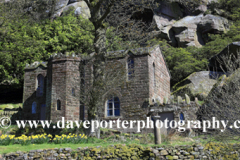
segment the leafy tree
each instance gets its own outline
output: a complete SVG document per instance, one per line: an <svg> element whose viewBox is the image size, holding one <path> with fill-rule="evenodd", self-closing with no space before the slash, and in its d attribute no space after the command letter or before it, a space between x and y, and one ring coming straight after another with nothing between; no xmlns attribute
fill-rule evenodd
<svg viewBox="0 0 240 160"><path fill-rule="evenodd" d="M104 81L106 58L105 56L107 52L107 35L106 31L108 27L107 23L116 28L114 31L115 36L122 35L123 40L129 42L126 48L130 48L134 46L133 44L138 44L145 43L151 35L146 32L149 28L149 26L146 26L142 20L137 18L136 14L141 13L145 8L149 9L153 11L153 7L156 6L152 1L146 0L139 1L133 0L125 0L121 1L111 0L103 1L105 0L84 0L89 7L91 16L90 20L94 26L94 36L95 36L93 45L95 53L94 60L92 64L93 68L93 79L92 84L91 91L88 91L91 97L88 96L84 103L86 103L88 107L88 117L90 120L99 118L98 113L100 113L102 109L101 100L101 96L98 94L106 87L107 83Z"/></svg>
<svg viewBox="0 0 240 160"><path fill-rule="evenodd" d="M219 7L226 11L230 12L230 18L232 18L232 20L239 20L240 18L240 4L238 0L219 0Z"/></svg>
<svg viewBox="0 0 240 160"><path fill-rule="evenodd" d="M167 41L159 41L155 39L156 40L152 40L155 44L159 44L161 47L162 52L165 58L166 62L171 74L171 86L180 81L191 74L191 73L203 70L206 68L207 64L207 59L205 58L197 57L194 53L190 52L185 48L175 48L170 45L165 42ZM192 50L196 49L197 48L192 48Z"/></svg>
<svg viewBox="0 0 240 160"><path fill-rule="evenodd" d="M34 61L44 61L48 59L49 55L55 53L69 51L79 53L85 53L93 51L92 45L93 41L93 32L92 34L93 27L89 21L84 19L75 17L73 14L69 14L69 15L59 18L52 22L50 20L46 20L41 23L28 23L28 19L26 18L19 19L18 21L11 20L4 24L4 29L0 33L5 36L0 43L0 50L1 62L0 64L1 82L6 81L9 83L18 83L23 81L23 71L26 63L31 63Z"/></svg>

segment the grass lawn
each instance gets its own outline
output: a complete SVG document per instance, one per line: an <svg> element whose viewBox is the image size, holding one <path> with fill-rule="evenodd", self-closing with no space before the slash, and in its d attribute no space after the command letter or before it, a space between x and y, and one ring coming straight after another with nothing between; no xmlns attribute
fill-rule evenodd
<svg viewBox="0 0 240 160"><path fill-rule="evenodd" d="M15 145L4 146L0 146L0 154L13 152L20 151L26 151L42 149L60 148L66 148L77 149L79 147L93 147L100 146L105 147L112 144L32 144L24 146L23 146L19 144L13 144Z"/></svg>
<svg viewBox="0 0 240 160"><path fill-rule="evenodd" d="M10 145L6 146L0 146L0 154L13 152L20 151L27 151L40 149L44 149L61 148L67 148L76 149L79 147L94 147L99 146L106 147L110 145L121 144L125 144L125 143L95 143L79 144L73 144L70 143L66 144L32 144L24 146L23 146L19 144ZM188 142L187 143L181 142L183 143L179 142L178 143L174 143L174 145L185 145L190 144L188 145L192 144ZM147 147L156 146L155 144L139 144L145 147ZM156 145L158 146L163 146L170 145L167 143L162 143L161 145ZM126 143L126 144L138 144L140 143L130 142L128 143Z"/></svg>
<svg viewBox="0 0 240 160"><path fill-rule="evenodd" d="M22 107L22 103L18 103L14 104L15 103L10 103L8 104L1 104L0 107L0 113L4 111L3 110L6 108L11 109Z"/></svg>
<svg viewBox="0 0 240 160"><path fill-rule="evenodd" d="M94 143L76 144L69 143L65 144L46 144L48 143L42 144L32 144L25 146L23 146L19 144L10 145L6 146L0 146L0 154L13 152L20 151L27 151L41 149L61 148L67 148L76 149L79 147L94 147L99 146L106 147L110 145L121 144L139 144L145 147L159 146L159 147L163 146L167 146L186 145L191 145L195 143L195 139L178 137L178 138L175 137L174 139L169 141L164 141L162 138L162 144L158 145L156 145L153 143L141 143L141 141L135 140L131 140L127 142L121 142L123 141L115 142L98 142ZM204 144L207 143L207 140L202 140L201 139L200 144Z"/></svg>
<svg viewBox="0 0 240 160"><path fill-rule="evenodd" d="M218 143L218 141L211 139L210 135L207 139L203 139L202 136L195 137L191 138L185 137L173 136L171 140L167 141L162 137L162 144L158 145L156 145L153 143L142 143L141 141L137 140L132 140L125 142L121 141L117 142L103 142L101 139L101 142L97 142L80 144L74 144L70 143L64 144L55 144L51 143L37 144L32 144L25 146L23 146L19 144L10 145L6 146L0 146L0 154L8 153L12 152L21 151L27 151L40 149L44 149L63 148L67 148L76 149L79 147L94 147L99 146L106 147L110 145L121 144L139 144L143 146L144 147L150 147L157 146L161 147L187 145L197 144L203 146L210 141ZM230 141L227 143L240 143L239 141Z"/></svg>

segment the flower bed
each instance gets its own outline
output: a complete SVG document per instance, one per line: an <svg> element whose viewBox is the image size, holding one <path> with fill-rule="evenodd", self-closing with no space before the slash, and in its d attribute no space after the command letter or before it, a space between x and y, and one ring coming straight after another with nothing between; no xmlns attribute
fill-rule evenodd
<svg viewBox="0 0 240 160"><path fill-rule="evenodd" d="M69 135L62 134L61 136L56 135L54 138L50 133L49 135L45 134L32 135L30 136L23 135L19 137L15 137L14 135L4 135L0 136L0 145L4 145L19 144L24 145L35 144L52 143L58 144L67 143L75 143L73 144L80 143L85 143L87 140L87 136L83 134L79 134L79 135L70 133Z"/></svg>

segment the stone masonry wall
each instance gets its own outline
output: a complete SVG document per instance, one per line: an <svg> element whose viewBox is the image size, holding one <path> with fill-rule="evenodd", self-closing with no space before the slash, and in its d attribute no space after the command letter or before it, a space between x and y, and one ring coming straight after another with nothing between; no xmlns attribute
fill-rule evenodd
<svg viewBox="0 0 240 160"><path fill-rule="evenodd" d="M154 133L153 127L147 128L146 129L147 123L147 117L150 117L150 121L151 120L151 116L161 116L165 113L172 113L173 115L173 119L169 119L171 117L168 117L168 119L169 121L174 120L175 122L179 122L180 120L180 113L183 113L185 122L186 121L193 121L197 120L197 112L200 105L196 102L194 101L192 101L188 103L185 102L175 103L162 104L158 104L156 103L152 105L149 104L147 108L146 107L143 113L143 110L138 110L143 114L147 116L140 120L143 120L145 124L145 127L141 129L141 133ZM137 125L135 122L133 125L133 128L130 128L129 125L124 125L128 128L124 128L120 127L119 129L115 123L111 129L114 129L120 131L124 133L140 133L138 132L137 131ZM165 127L161 128L161 134L163 134L167 135L166 129L164 128ZM164 121L165 119L161 117L160 121ZM176 130L179 128L175 128ZM186 124L185 128L187 126Z"/></svg>
<svg viewBox="0 0 240 160"><path fill-rule="evenodd" d="M67 68L66 59L57 59L52 61L52 86L51 91L52 89L51 100L51 113L50 120L55 121L62 119L60 118L67 116L65 115L66 105L66 76ZM61 104L61 110L57 110L57 100L60 100Z"/></svg>
<svg viewBox="0 0 240 160"><path fill-rule="evenodd" d="M142 56L135 56L133 57L134 61L134 78L130 80L129 81L126 75L124 79L122 79L123 82L121 86L116 86L112 87L110 86L108 91L103 95L103 104L102 117L104 117L104 119L118 119L116 118L125 119L143 119L146 117L145 110L146 109L142 108L142 107L145 101L149 96L149 88L148 67L147 58L149 58L146 55ZM111 95L119 97L120 101L120 117L107 117L106 108L107 103L106 105L108 99ZM121 63L124 67L127 66L127 61L129 56L126 57L117 59L111 61L107 63Z"/></svg>
<svg viewBox="0 0 240 160"><path fill-rule="evenodd" d="M170 93L170 76L167 69L159 47L156 47L150 51L138 53L131 53L131 51L126 55L111 59L106 63L106 67L119 63L123 66L123 71L126 72L123 81L120 85L111 84L105 88L107 88L105 94L101 95L102 100L102 111L100 111L101 117L104 119L117 119L117 118L129 120L138 120L140 119L145 120L148 109L146 107L148 106L149 100L158 99L163 102L163 97L168 97ZM65 55L60 53L54 55L49 59L48 64L44 69L45 84L44 97L47 98L42 100L46 103L46 119L54 121L60 120L62 116L67 120L79 120L81 114L80 111L80 101L81 93L84 89L85 93L91 86L93 67L88 59L84 65L84 84L81 89L81 79L80 77L81 73L80 69L82 64L81 64L84 60L74 54L72 55ZM107 117L107 101L111 95L120 98L120 117ZM27 72L26 69L25 87L24 94L26 94L24 101L31 95L35 91L26 83L29 83L34 86L34 80L27 77L36 74L31 71ZM132 57L134 61L134 79L128 80L127 76L128 70L127 72L128 58ZM153 85L152 65L154 61L156 69L155 75L157 84L155 88ZM85 119L87 119L88 106L85 106L84 113ZM57 110L57 102L59 99L61 103L61 110ZM41 69L39 66L37 69L39 73ZM104 82L108 84L109 79ZM74 88L74 96L72 93Z"/></svg>
<svg viewBox="0 0 240 160"><path fill-rule="evenodd" d="M47 79L46 81L47 70L46 66L42 65L39 61L38 63L32 64L31 66L27 66L25 69L24 80L24 84L23 105L24 119L32 119L30 120L40 119L40 108L42 104L45 104L46 99L46 85ZM41 97L37 97L36 95L37 85L37 76L40 75L40 74L44 76L44 93ZM32 103L35 102L37 103L37 110L36 114L32 114Z"/></svg>
<svg viewBox="0 0 240 160"><path fill-rule="evenodd" d="M80 73L79 68L80 62L80 58L76 59L67 61L67 65L66 88L66 111L65 109L66 115L65 115L66 120L79 120L79 116L80 98Z"/></svg>
<svg viewBox="0 0 240 160"><path fill-rule="evenodd" d="M57 57L57 56L53 57L52 64L52 85L51 92L52 90L51 99L51 120L55 121L59 120L63 117L65 117L65 120L79 120L79 109L80 103L79 99L80 95L80 74L79 69L80 61L80 57L75 57L71 56L69 57L65 57L61 55L61 56ZM61 102L61 110L57 110L57 101L60 100ZM74 88L74 95L72 92Z"/></svg>
<svg viewBox="0 0 240 160"><path fill-rule="evenodd" d="M151 100L154 99L154 102L159 101L160 103L164 103L163 102L164 97L170 97L170 76L164 59L160 49L161 48L157 47L153 50L152 50L148 59L149 71L149 89L150 97L149 97ZM155 66L155 76L154 75L153 63ZM156 84L156 86L154 86L154 76L155 78Z"/></svg>
<svg viewBox="0 0 240 160"><path fill-rule="evenodd" d="M141 159L146 160L160 160L175 159L182 160L186 159L193 160L220 160L235 159L239 159L240 145L236 144L231 145L231 152L229 152L228 148L222 148L221 151L205 148L200 145L190 145L170 147L171 146L164 146L158 147L158 146L150 148L145 148L140 145L133 144L128 146L124 145L112 145L106 148L99 146L94 148L88 147L81 148L81 146L75 150L70 148L50 149L46 149L32 150L28 152L23 152L19 151L14 153L11 153L0 155L0 159L7 160L18 160L23 159L28 160L33 159L38 160L42 159L61 160L68 160L66 159L79 160L85 159L92 160L99 160L104 159L109 160L113 159L124 160L130 159L135 160Z"/></svg>

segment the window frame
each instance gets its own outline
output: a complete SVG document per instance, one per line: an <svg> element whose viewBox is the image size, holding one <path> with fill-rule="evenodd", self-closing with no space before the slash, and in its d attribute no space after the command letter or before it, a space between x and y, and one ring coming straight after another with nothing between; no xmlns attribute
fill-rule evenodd
<svg viewBox="0 0 240 160"><path fill-rule="evenodd" d="M182 124L185 119L184 114L181 112L179 115L180 124L181 122Z"/></svg>
<svg viewBox="0 0 240 160"><path fill-rule="evenodd" d="M40 73L37 77L36 90L36 96L38 97L42 97L44 93L44 76L41 74Z"/></svg>
<svg viewBox="0 0 240 160"><path fill-rule="evenodd" d="M127 60L127 80L129 81L133 79L134 78L135 66L134 58L133 57L129 57Z"/></svg>
<svg viewBox="0 0 240 160"><path fill-rule="evenodd" d="M121 106L120 105L120 101L119 97L115 96L112 96L107 100L106 105L106 116L109 117L119 117L121 116L120 111ZM115 112L117 109L119 114L117 116ZM111 109L109 108L109 104L113 105L112 106ZM116 106L117 102L119 106L118 105L118 109ZM112 111L112 113L111 115L109 111ZM118 100L115 100L116 99Z"/></svg>
<svg viewBox="0 0 240 160"><path fill-rule="evenodd" d="M76 97L74 96L76 96L75 92L75 88L72 88L72 96Z"/></svg>
<svg viewBox="0 0 240 160"><path fill-rule="evenodd" d="M61 102L58 98L57 103L57 108L55 108L59 111L61 111Z"/></svg>
<svg viewBox="0 0 240 160"><path fill-rule="evenodd" d="M35 114L37 113L37 103L34 101L32 104L32 114ZM33 111L33 107L35 107L35 112L33 113L34 109Z"/></svg>

